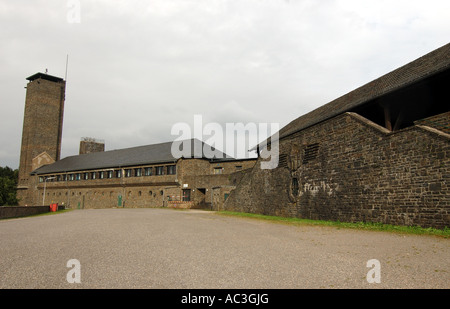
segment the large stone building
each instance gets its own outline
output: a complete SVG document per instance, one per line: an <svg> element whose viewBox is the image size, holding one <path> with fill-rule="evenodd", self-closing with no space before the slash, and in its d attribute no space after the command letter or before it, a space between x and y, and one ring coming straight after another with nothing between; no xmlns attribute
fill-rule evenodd
<svg viewBox="0 0 450 309"><path fill-rule="evenodd" d="M279 132L278 166L274 169L260 169L268 151L264 143L254 148L260 155L257 160L213 159L192 156L176 159L170 151L172 142L104 152L104 143L85 138L80 145L80 154L60 160L61 134L65 83L62 79L39 73L28 78L19 179L19 196L21 204L36 205L58 203L73 208L128 207L202 207L292 217L356 222L363 221L442 228L450 225L450 114L449 109L450 103L450 43L294 120ZM197 140L190 140L192 144L204 144Z"/></svg>
<svg viewBox="0 0 450 309"><path fill-rule="evenodd" d="M271 171L258 168L263 159L259 158L253 170L245 176L224 204L225 209L229 210L281 216L350 222L363 221L442 228L450 225L450 91L450 43L361 87L291 122L279 132L279 166Z"/></svg>
<svg viewBox="0 0 450 309"><path fill-rule="evenodd" d="M19 174L18 196L20 205L44 205L55 203L71 208L149 207L171 207L220 209L225 200L244 174L255 164L256 159L233 159L215 150L215 158L206 157L203 151L205 144L195 139L183 142L179 146L190 145L190 155L178 159L172 155L172 142L109 151L105 151L104 141L84 137L80 143L80 153L60 160L65 83L63 79L45 74L37 73L28 79Z"/></svg>

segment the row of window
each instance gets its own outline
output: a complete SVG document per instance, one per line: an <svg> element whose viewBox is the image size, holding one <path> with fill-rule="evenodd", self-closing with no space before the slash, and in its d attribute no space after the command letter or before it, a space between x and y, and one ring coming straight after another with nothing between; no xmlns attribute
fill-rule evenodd
<svg viewBox="0 0 450 309"><path fill-rule="evenodd" d="M122 169L111 169L109 170L88 172L78 173L73 173L50 176L39 176L39 182L41 183L45 181L49 182L70 181L88 180L103 179L122 178ZM169 165L167 166L148 167L142 168L133 168L123 169L123 173L126 178L131 177L153 176L154 175L158 176L165 175L176 175L176 165Z"/></svg>
<svg viewBox="0 0 450 309"><path fill-rule="evenodd" d="M83 195L82 192L78 192L78 193L75 192L71 192L71 195L74 196L81 196ZM153 191L148 191L148 195L151 197L156 197L157 195L157 193L153 193ZM53 191L52 196L61 196L63 195L62 192L57 192L59 193L54 192ZM110 193L109 191L109 197L116 197L114 196L118 193L116 192L111 191ZM105 192L94 192L94 196L100 194L103 196L105 196ZM132 194L132 191L128 191L127 195L128 195L129 198ZM138 196L142 196L142 191L139 191L137 192ZM163 190L159 191L160 196L161 195L163 195ZM49 192L46 193L47 196L51 196L51 193ZM70 194L67 192L65 192L65 196L67 196ZM41 196L44 196L44 193L41 193ZM90 193L86 193L86 195L88 194Z"/></svg>

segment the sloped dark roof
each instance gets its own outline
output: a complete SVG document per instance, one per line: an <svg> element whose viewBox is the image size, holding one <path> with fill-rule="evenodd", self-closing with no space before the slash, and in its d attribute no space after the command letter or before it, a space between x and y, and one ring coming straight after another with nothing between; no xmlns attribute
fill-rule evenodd
<svg viewBox="0 0 450 309"><path fill-rule="evenodd" d="M450 43L449 43L415 60L352 91L294 120L279 131L279 137L280 139L338 115L344 113L361 106L370 101L387 94L422 80L426 78L449 69L450 69ZM255 146L252 150L256 150Z"/></svg>
<svg viewBox="0 0 450 309"><path fill-rule="evenodd" d="M176 162L178 160L171 154L172 142L155 144L130 148L85 154L67 157L52 164L43 166L32 172L32 174L43 174L100 169L134 166L149 164ZM203 149L205 143L196 139L191 139L191 158L195 157L195 147L203 147L198 149ZM230 159L230 157L218 151L218 157L221 157ZM202 157L205 158L202 151Z"/></svg>

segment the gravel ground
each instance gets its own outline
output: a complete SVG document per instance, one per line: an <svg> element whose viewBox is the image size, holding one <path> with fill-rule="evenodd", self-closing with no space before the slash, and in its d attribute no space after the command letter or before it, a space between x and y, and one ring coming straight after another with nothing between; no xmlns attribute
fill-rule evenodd
<svg viewBox="0 0 450 309"><path fill-rule="evenodd" d="M46 289L50 288L67 289L142 289L357 289L450 289L450 240L438 237L407 235L384 232L360 231L327 227L292 226L256 220L222 216L212 212L195 210L181 211L166 209L107 209L103 210L78 210L54 215L4 220L0 221L0 289ZM366 263L373 258L379 261L380 283L369 283L367 279L368 272L376 269ZM66 266L71 258L80 262L79 277L82 283L68 283L67 274L78 270L72 265Z"/></svg>

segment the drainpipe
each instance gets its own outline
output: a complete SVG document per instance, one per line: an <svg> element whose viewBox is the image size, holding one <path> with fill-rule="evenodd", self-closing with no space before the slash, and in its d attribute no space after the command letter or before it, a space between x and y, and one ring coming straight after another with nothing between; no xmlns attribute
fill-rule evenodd
<svg viewBox="0 0 450 309"><path fill-rule="evenodd" d="M57 177L47 177L49 178L45 178L44 183L43 199L42 205L45 206L45 198L46 184L48 180L56 178Z"/></svg>

